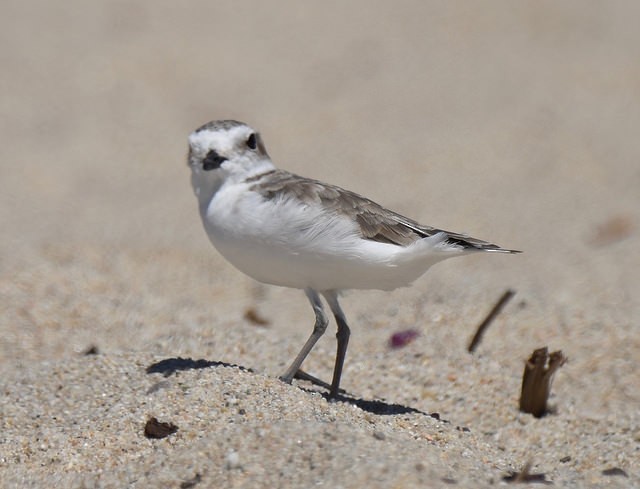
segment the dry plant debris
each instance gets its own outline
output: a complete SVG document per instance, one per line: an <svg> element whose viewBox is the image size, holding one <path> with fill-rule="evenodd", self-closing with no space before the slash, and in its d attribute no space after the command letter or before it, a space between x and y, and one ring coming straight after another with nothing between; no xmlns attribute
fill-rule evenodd
<svg viewBox="0 0 640 489"><path fill-rule="evenodd" d="M150 417L145 425L144 433L147 438L158 439L164 438L178 431L178 427L172 423L160 422L154 417Z"/></svg>
<svg viewBox="0 0 640 489"><path fill-rule="evenodd" d="M520 410L526 413L532 414L536 417L542 417L547 411L547 403L551 388L552 379L555 373L567 360L561 351L557 351L549 354L546 346L535 350L525 365L523 377L520 401Z"/></svg>

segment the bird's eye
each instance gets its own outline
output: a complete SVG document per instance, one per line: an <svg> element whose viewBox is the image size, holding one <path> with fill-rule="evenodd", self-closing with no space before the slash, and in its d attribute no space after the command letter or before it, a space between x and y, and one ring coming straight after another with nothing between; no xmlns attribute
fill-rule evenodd
<svg viewBox="0 0 640 489"><path fill-rule="evenodd" d="M247 146L252 150L255 150L257 147L257 138L255 133L252 133L248 138L246 142Z"/></svg>

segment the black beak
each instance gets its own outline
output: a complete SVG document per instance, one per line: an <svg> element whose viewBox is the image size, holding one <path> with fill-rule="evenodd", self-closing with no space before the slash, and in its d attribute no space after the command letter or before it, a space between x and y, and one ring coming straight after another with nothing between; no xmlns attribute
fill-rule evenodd
<svg viewBox="0 0 640 489"><path fill-rule="evenodd" d="M223 162L227 160L226 158L221 156L214 150L210 150L207 154L203 161L203 170L208 171L216 169L220 167Z"/></svg>

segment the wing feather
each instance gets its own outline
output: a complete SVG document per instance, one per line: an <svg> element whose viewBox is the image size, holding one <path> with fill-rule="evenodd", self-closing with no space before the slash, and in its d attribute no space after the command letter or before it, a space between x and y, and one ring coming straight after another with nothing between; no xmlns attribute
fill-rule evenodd
<svg viewBox="0 0 640 489"><path fill-rule="evenodd" d="M252 177L251 181L255 183L249 188L260 194L266 199L294 199L308 205L313 203L322 205L330 211L348 216L358 224L363 238L373 241L401 246L407 246L420 239L440 233L445 233L447 243L461 248L513 253L518 251L504 249L494 244L461 234L421 225L415 221L389 210L374 202L358 194L339 187L303 177L281 170L273 170L261 176Z"/></svg>

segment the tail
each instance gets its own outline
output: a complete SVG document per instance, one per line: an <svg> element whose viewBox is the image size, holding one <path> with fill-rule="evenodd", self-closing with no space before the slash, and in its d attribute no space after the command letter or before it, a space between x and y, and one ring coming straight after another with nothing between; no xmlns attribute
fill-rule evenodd
<svg viewBox="0 0 640 489"><path fill-rule="evenodd" d="M522 251L503 248L495 244L475 238L462 234L454 233L446 231L442 231L445 235L444 243L446 243L460 248L465 251L481 251L503 253L513 254L522 253Z"/></svg>

